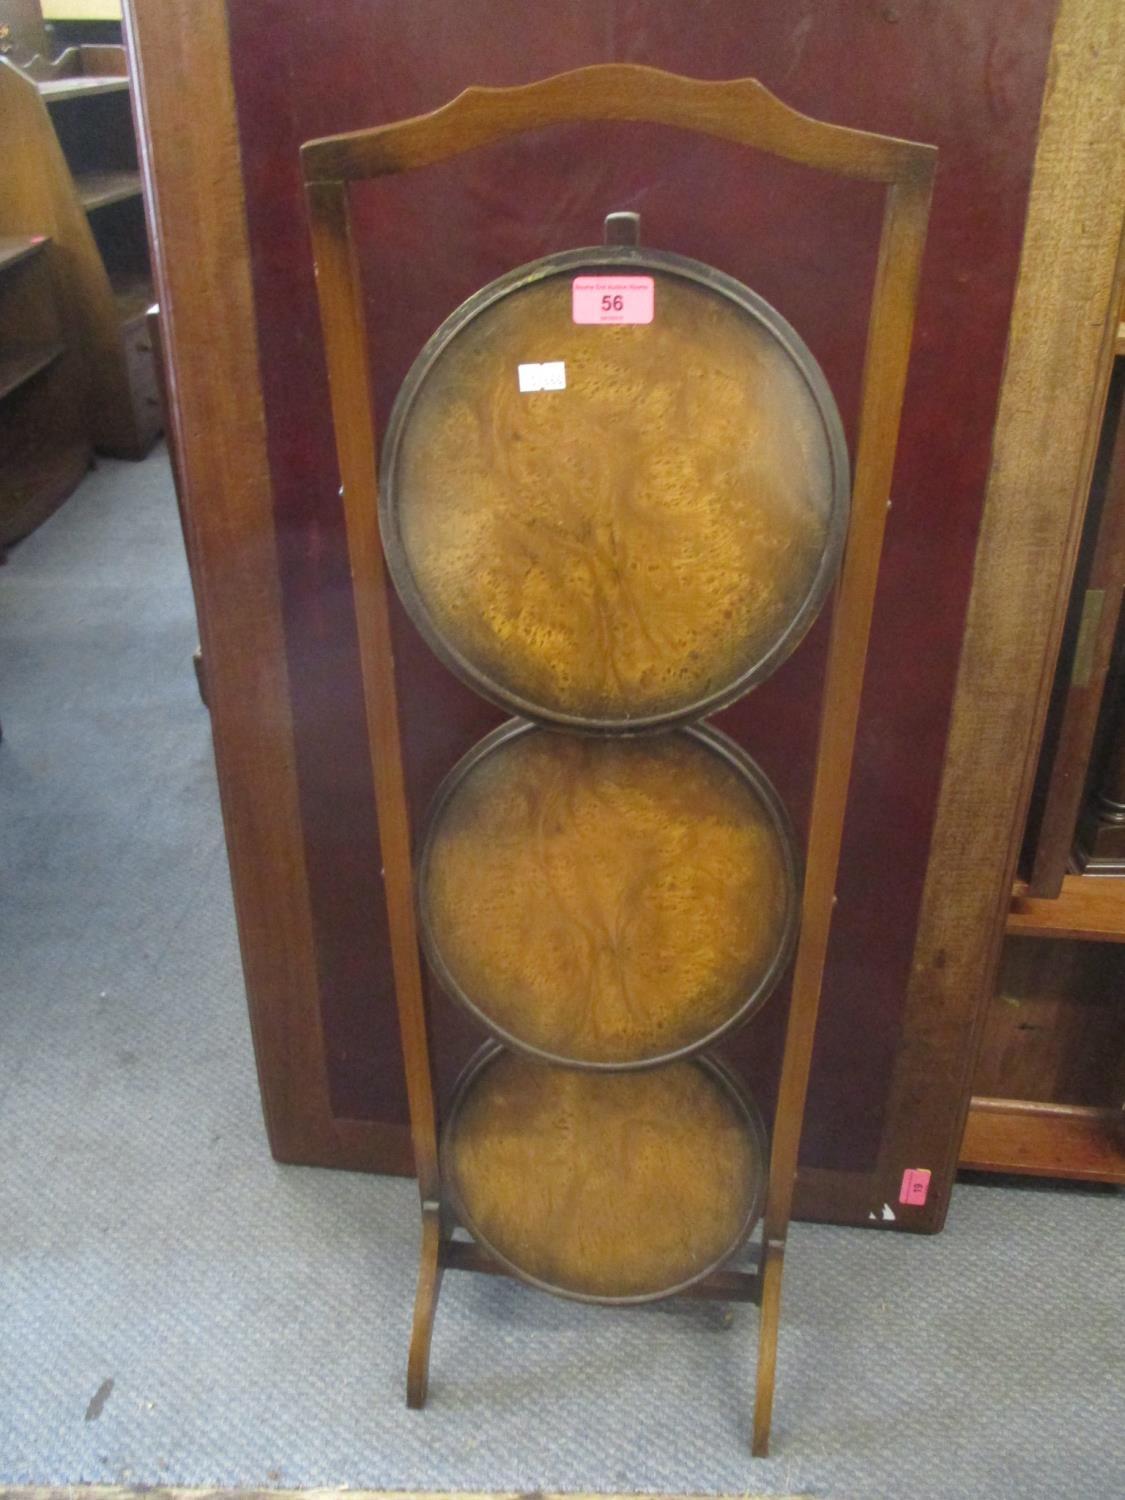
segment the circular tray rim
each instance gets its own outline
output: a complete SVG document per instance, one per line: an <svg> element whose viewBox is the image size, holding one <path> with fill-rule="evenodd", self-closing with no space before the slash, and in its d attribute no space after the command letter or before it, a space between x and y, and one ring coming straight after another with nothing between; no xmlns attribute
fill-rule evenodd
<svg viewBox="0 0 1125 1500"><path fill-rule="evenodd" d="M535 721L581 733L638 734L685 724L725 708L772 674L797 647L817 617L839 569L850 513L850 474L847 447L838 407L818 362L790 323L761 296L722 271L680 254L641 247L594 247L559 252L516 268L478 290L445 319L413 361L393 404L380 456L378 491L378 518L385 557L394 585L411 621L439 660L483 697L507 711ZM472 662L437 628L410 566L394 502L399 452L414 402L437 357L475 317L512 292L584 266L650 268L680 277L726 296L754 318L781 344L808 388L824 429L832 471L832 508L819 565L804 600L770 648L728 685L685 706L634 717L596 718L543 707L502 686Z"/></svg>
<svg viewBox="0 0 1125 1500"><path fill-rule="evenodd" d="M707 1050L749 1021L765 1005L790 963L797 942L803 881L803 861L792 821L778 793L757 763L729 736L707 723L678 726L672 733L688 736L722 759L752 787L769 815L780 842L786 877L787 903L781 939L761 979L726 1020L696 1041L651 1057L610 1061L573 1058L530 1044L498 1024L468 995L447 966L431 924L426 896L433 846L440 820L453 795L477 764L507 744L530 733L553 733L547 726L516 717L498 726L463 755L441 781L429 808L423 842L415 862L415 900L418 928L427 963L444 991L464 1009L499 1043L540 1063L586 1071L613 1073L642 1071L689 1058Z"/></svg>
<svg viewBox="0 0 1125 1500"><path fill-rule="evenodd" d="M570 1290L532 1275L496 1249L467 1211L451 1163L452 1143L461 1109L481 1074L500 1057L512 1050L497 1042L489 1040L472 1055L457 1079L441 1135L439 1163L441 1181L456 1220L512 1277L536 1289L574 1301L609 1306L634 1305L665 1300L679 1295L705 1280L729 1262L748 1241L762 1216L769 1175L769 1140L760 1110L746 1085L722 1059L709 1052L678 1060L709 1072L735 1105L746 1128L759 1168L757 1180L744 1220L728 1248L702 1270L668 1288L653 1292L618 1295L601 1295Z"/></svg>

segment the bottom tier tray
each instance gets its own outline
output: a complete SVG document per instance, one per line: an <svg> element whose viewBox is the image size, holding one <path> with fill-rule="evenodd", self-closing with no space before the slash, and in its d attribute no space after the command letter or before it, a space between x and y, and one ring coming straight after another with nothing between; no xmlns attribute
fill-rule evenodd
<svg viewBox="0 0 1125 1500"><path fill-rule="evenodd" d="M488 1252L520 1279L560 1295L600 1302L646 1301L672 1295L705 1278L733 1254L752 1232L759 1216L765 1181L765 1133L756 1107L722 1065L707 1055L638 1073L606 1074L547 1065L491 1045L475 1058L459 1083L442 1142L443 1174L458 1218Z"/></svg>

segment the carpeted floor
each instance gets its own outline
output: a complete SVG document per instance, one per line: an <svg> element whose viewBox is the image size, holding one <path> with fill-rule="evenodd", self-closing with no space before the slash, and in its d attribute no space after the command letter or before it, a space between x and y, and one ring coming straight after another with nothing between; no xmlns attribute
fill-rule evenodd
<svg viewBox="0 0 1125 1500"><path fill-rule="evenodd" d="M495 1278L448 1277L435 1333L431 1406L421 1415L403 1407L403 1369L415 1270L417 1206L411 1183L276 1166L267 1153L259 1112L209 745L190 662L195 630L166 463L160 454L139 466L104 462L60 514L16 550L0 575L0 867L0 1482L474 1489L796 1493L838 1497L1041 1497L1103 1500L1125 1493L1125 1199L1109 1191L960 1186L945 1234L932 1239L797 1225L788 1262L773 1458L752 1462L746 1448L757 1314L692 1303L610 1312L552 1300Z"/></svg>

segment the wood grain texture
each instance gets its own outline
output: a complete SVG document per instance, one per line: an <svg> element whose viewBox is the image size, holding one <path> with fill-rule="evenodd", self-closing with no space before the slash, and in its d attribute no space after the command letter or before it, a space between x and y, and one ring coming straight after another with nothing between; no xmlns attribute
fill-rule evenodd
<svg viewBox="0 0 1125 1500"><path fill-rule="evenodd" d="M655 317L646 325L603 327L575 324L571 307L571 280L591 267L569 264L543 279L522 278L462 326L436 356L420 356L424 379L387 434L393 456L383 477L384 536L400 593L428 636L450 646L449 664L471 668L470 684L518 713L616 726L698 716L772 671L799 641L832 579L847 512L846 456L838 417L825 388L831 430L810 386L811 355L803 367L774 329L723 292L638 260L598 268L604 274L650 275L655 283ZM565 390L523 392L516 377L522 363L550 361L565 366Z"/></svg>
<svg viewBox="0 0 1125 1500"><path fill-rule="evenodd" d="M372 782L374 787L396 997L406 1074L415 1170L424 1208L437 1207L441 1198L437 1152L437 1124L424 989L416 923L411 819L405 789L403 752L384 560L377 525L377 456L364 306L345 191L340 185L319 183L309 186L308 209L344 501Z"/></svg>
<svg viewBox="0 0 1125 1500"><path fill-rule="evenodd" d="M764 1179L763 1137L725 1078L700 1061L672 1063L640 1074L606 1075L544 1065L498 1049L470 1079L443 1138L443 1164L458 1216L490 1252L526 1279L566 1295L601 1300L649 1299L666 1295L703 1276L734 1251L752 1229Z"/></svg>
<svg viewBox="0 0 1125 1500"><path fill-rule="evenodd" d="M433 1326L445 1263L443 1254L445 1239L442 1220L444 1211L435 1204L423 1204L418 1277L407 1366L407 1406L414 1410L424 1406L428 1392L430 1355Z"/></svg>
<svg viewBox="0 0 1125 1500"><path fill-rule="evenodd" d="M752 1444L756 1456L767 1452L772 1407L783 1249L791 1216L816 1028L833 911L872 619L913 331L932 190L932 161L924 171L913 170L887 190L869 320L851 517L843 570L836 594L822 701L799 938L774 1122L764 1232L766 1248L759 1341L759 1371Z"/></svg>
<svg viewBox="0 0 1125 1500"><path fill-rule="evenodd" d="M721 1268L682 1290L680 1295L693 1299L757 1303L760 1287L756 1263L757 1258L754 1245L747 1245L739 1255L740 1269ZM449 1238L443 1243L442 1258L445 1269L501 1276L510 1275L509 1269L472 1240Z"/></svg>
<svg viewBox="0 0 1125 1500"><path fill-rule="evenodd" d="M842 578L837 591L822 706L802 908L802 920L771 1157L771 1186L766 1238L782 1238L789 1217L823 970L827 949L876 586L913 331L914 314L932 190L932 177L916 175L888 191L871 307L851 519Z"/></svg>
<svg viewBox="0 0 1125 1500"><path fill-rule="evenodd" d="M885 1131L894 1148L881 1156L879 1182L889 1192L907 1165L927 1165L935 1175L925 1223L936 1229L944 1222L969 1096L984 998L993 986L1050 680L1056 658L1116 330L1116 282L1125 195L1125 156L1120 149L1121 110L1125 99L1125 16L1116 0L1063 0L1055 32L985 508L905 1015L909 1043L897 1070Z"/></svg>
<svg viewBox="0 0 1125 1500"><path fill-rule="evenodd" d="M1031 941L1009 937L1005 943L996 994L987 1009L973 1080L972 1095L1125 1110L1125 949L1119 944L1069 940Z"/></svg>
<svg viewBox="0 0 1125 1500"><path fill-rule="evenodd" d="M901 180L933 157L933 148L814 120L784 104L756 79L717 80L688 78L651 68L622 64L599 64L508 90L472 86L440 109L423 116L309 143L303 148L306 178L311 181L352 180L405 171L557 121L654 121L717 136L839 174L883 182Z"/></svg>
<svg viewBox="0 0 1125 1500"><path fill-rule="evenodd" d="M784 1260L784 1241L769 1237L767 1232L763 1245L760 1274L760 1313L755 1398L751 1439L751 1450L754 1457L768 1457L772 1420L773 1398L776 1382L780 1320L780 1305Z"/></svg>
<svg viewBox="0 0 1125 1500"><path fill-rule="evenodd" d="M409 1138L405 1128L337 1118L329 1105L294 756L289 684L278 588L275 519L266 457L239 157L234 125L225 8L221 0L138 0L127 11L161 308L166 336L167 372L206 664L216 762L263 1107L272 1150L279 1159L356 1166L409 1162Z"/></svg>
<svg viewBox="0 0 1125 1500"><path fill-rule="evenodd" d="M1005 922L1007 934L1030 937L1087 939L1111 942L1125 942L1125 882L1113 877L1069 875L1064 878L1059 896L1053 899L1032 897L1023 883L1018 883L1014 889Z"/></svg>
<svg viewBox="0 0 1125 1500"><path fill-rule="evenodd" d="M1125 1185L1125 1117L1120 1110L1038 1105L1023 1100L975 1097L970 1102L960 1154L960 1166L965 1169L1063 1178Z"/></svg>
<svg viewBox="0 0 1125 1500"><path fill-rule="evenodd" d="M505 1039L560 1060L607 1066L645 1062L703 1044L767 997L788 956L796 923L798 858L778 804L767 801L716 743L688 731L630 740L580 738L537 729L495 741L463 774L455 769L429 832L419 871L419 901L429 951L442 979Z"/></svg>

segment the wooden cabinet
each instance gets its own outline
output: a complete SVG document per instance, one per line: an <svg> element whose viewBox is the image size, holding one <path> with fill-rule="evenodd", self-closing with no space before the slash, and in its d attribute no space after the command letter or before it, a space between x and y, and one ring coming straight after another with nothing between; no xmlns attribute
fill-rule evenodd
<svg viewBox="0 0 1125 1500"><path fill-rule="evenodd" d="M973 1079L973 1094L961 1152L961 1165L976 1169L1125 1183L1125 1135L1121 1105L1125 1094L1125 1053L1122 1009L1125 1004L1125 946L1098 941L1008 935L995 996L986 1007L982 1039Z"/></svg>
<svg viewBox="0 0 1125 1500"><path fill-rule="evenodd" d="M52 238L57 221L52 212L50 184L36 176L37 164L51 153L54 142L35 91L10 64L0 58L0 107L13 106L4 112L8 174L0 200L0 548L20 539L35 527L73 490L90 463L91 449L87 412L88 380L80 330L73 315L65 250Z"/></svg>
<svg viewBox="0 0 1125 1500"><path fill-rule="evenodd" d="M0 76L0 104L7 119L21 120L21 145L8 153L16 200L11 210L18 220L33 218L57 245L67 318L87 364L89 428L98 450L126 457L142 457L160 433L161 421L151 367L151 352L143 335L143 315L153 297L142 192L124 49L113 46L72 47L53 63L36 56L19 69L6 62Z"/></svg>
<svg viewBox="0 0 1125 1500"><path fill-rule="evenodd" d="M960 1161L964 1167L1125 1183L1125 877L1120 842L1125 796L1125 627L1121 608L1125 587L1125 363L1117 359L1101 421L1103 382L1097 382L1089 419L1097 450L1082 532L1031 800L1021 872L1006 920L998 979L983 999L980 1043Z"/></svg>

